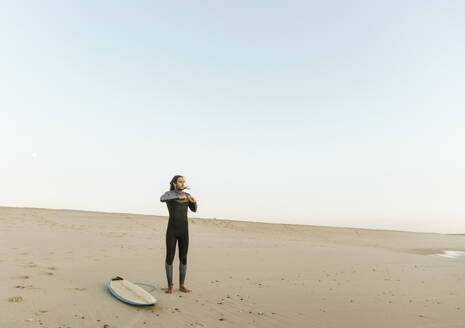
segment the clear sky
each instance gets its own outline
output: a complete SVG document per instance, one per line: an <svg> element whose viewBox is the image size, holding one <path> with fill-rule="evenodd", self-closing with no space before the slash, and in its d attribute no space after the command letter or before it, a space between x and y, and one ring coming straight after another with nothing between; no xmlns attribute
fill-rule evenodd
<svg viewBox="0 0 465 328"><path fill-rule="evenodd" d="M190 217L210 217L256 221L433 232L465 233L465 128L465 1L262 1L111 1L1 1L0 11L0 205L80 209L167 215L166 206L158 200L175 174L183 174L200 209Z"/></svg>

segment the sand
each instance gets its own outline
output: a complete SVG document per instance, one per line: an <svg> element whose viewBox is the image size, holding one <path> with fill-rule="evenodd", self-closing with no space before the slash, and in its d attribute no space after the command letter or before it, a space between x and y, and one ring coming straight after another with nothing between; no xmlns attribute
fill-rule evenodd
<svg viewBox="0 0 465 328"><path fill-rule="evenodd" d="M256 327L465 327L465 260L442 257L434 254L446 250L465 250L465 236L442 234L258 223L208 219L189 219L190 238L186 284L193 292L188 294L176 290L170 295L164 293L166 278L164 269L166 217L115 213L0 207L0 327ZM156 285L157 289L152 294L159 300L153 307L136 307L124 304L111 296L106 287L107 280L119 275L128 280ZM179 261L176 254L174 265L174 282L177 289Z"/></svg>

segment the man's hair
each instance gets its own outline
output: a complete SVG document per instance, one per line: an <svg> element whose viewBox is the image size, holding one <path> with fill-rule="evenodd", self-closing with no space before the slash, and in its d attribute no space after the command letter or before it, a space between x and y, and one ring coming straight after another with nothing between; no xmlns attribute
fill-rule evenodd
<svg viewBox="0 0 465 328"><path fill-rule="evenodd" d="M175 188L173 184L176 184L179 177L184 177L181 175L175 175L172 179L170 183L170 191L175 189Z"/></svg>

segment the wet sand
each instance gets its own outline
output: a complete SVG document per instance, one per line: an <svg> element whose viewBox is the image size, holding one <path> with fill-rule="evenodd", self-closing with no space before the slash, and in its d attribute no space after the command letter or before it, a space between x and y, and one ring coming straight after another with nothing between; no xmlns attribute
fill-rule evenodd
<svg viewBox="0 0 465 328"><path fill-rule="evenodd" d="M444 250L465 251L465 236L440 234L259 223L206 219L189 219L190 238L186 286L194 291L188 295L177 290L171 295L165 294L166 278L164 269L166 217L115 213L0 207L0 327L264 327L465 327L465 259L435 255ZM153 293L159 303L151 307L135 307L122 303L110 295L106 287L107 280L117 275L134 282L141 282L158 286ZM178 288L178 259L176 254L174 265L174 283Z"/></svg>

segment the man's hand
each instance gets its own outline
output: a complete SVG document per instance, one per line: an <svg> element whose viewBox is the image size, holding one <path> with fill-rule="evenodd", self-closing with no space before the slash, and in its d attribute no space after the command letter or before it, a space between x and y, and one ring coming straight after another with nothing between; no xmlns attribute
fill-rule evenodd
<svg viewBox="0 0 465 328"><path fill-rule="evenodd" d="M195 203L196 203L196 201L193 197L189 195L188 197L187 197L190 202Z"/></svg>
<svg viewBox="0 0 465 328"><path fill-rule="evenodd" d="M185 200L187 198L185 194L182 194L177 197L181 200Z"/></svg>

